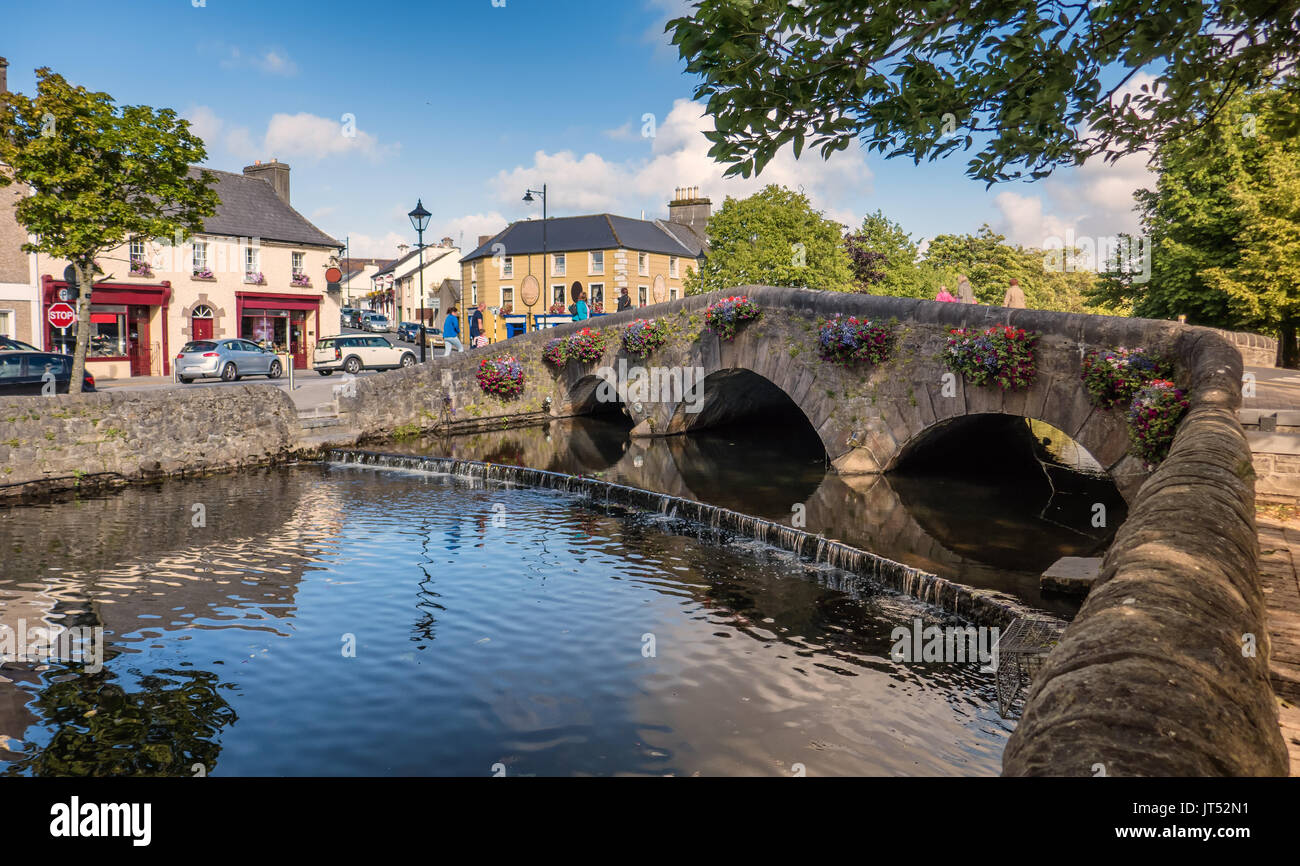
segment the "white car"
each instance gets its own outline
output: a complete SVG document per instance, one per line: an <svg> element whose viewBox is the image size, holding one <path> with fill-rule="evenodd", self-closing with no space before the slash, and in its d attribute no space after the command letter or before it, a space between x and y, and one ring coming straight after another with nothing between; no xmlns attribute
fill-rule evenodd
<svg viewBox="0 0 1300 866"><path fill-rule="evenodd" d="M384 337L360 335L343 335L324 338L318 342L313 353L313 367L321 376L327 376L340 369L354 375L363 370L386 370L409 367L417 362L415 354L408 349L395 346Z"/></svg>

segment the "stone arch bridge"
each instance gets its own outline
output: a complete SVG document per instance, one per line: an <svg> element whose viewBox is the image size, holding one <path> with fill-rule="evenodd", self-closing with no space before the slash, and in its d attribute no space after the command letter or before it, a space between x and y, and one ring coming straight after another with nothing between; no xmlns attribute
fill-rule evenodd
<svg viewBox="0 0 1300 866"><path fill-rule="evenodd" d="M1179 342L1209 331L1169 322L1028 310L754 285L732 291L747 294L764 312L759 320L742 325L733 341L722 341L704 327L704 308L727 293L707 294L534 333L416 367L357 381L355 396L343 398L341 407L363 434L376 435L449 425L501 425L602 411L613 398L633 421L633 436L671 435L796 406L816 431L833 466L842 474L882 473L902 465L916 449L946 433L945 447L962 448L961 427L987 415L1017 416L1045 422L1076 441L1106 469L1127 499L1149 474L1142 462L1131 456L1123 411L1094 409L1080 381L1080 359L1089 347L1145 346L1179 357ZM951 327L983 328L1003 324L1038 332L1037 377L1031 388L1016 392L969 385L949 373L940 358ZM546 342L585 327L617 331L636 318L667 318L673 336L646 360L626 357L615 335L599 362L552 369L540 357ZM845 367L821 361L816 347L819 322L837 313L898 322L892 357L881 365ZM525 370L526 390L518 399L507 401L482 393L474 377L481 359L508 353L518 358Z"/></svg>

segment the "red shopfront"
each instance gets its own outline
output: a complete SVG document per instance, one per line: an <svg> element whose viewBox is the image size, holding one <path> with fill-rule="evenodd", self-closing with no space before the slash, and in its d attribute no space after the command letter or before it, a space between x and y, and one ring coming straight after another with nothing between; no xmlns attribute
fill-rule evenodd
<svg viewBox="0 0 1300 866"><path fill-rule="evenodd" d="M90 338L87 355L87 363L123 362L131 376L152 376L154 359L160 358L162 375L170 375L170 361L166 323L172 289L169 282L164 281L157 286L114 283L95 284L91 295L90 322ZM56 329L48 323L48 308L59 301L59 291L67 287L66 282L43 275L42 318L45 350L74 354L78 325L65 329Z"/></svg>
<svg viewBox="0 0 1300 866"><path fill-rule="evenodd" d="M309 365L309 352L319 335L319 309L321 301L320 296L243 292L236 292L236 304L240 338L265 345L278 353L287 353L293 356L295 369L307 369Z"/></svg>

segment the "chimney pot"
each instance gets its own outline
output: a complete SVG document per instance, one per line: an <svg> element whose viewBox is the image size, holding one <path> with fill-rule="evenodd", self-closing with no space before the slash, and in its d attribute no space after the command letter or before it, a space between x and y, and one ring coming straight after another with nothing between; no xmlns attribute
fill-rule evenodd
<svg viewBox="0 0 1300 866"><path fill-rule="evenodd" d="M255 177L265 181L271 185L277 195L286 205L290 204L290 166L286 163L280 163L273 159L270 163L264 164L258 159L253 165L244 167L243 173L247 177Z"/></svg>

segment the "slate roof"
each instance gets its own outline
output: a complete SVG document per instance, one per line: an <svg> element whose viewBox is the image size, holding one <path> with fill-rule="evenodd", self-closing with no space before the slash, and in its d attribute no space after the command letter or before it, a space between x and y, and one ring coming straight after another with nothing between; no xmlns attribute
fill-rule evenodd
<svg viewBox="0 0 1300 866"><path fill-rule="evenodd" d="M204 233L208 234L241 237L254 237L266 240L338 248L344 246L340 242L321 231L297 211L280 199L267 181L221 170L206 169L217 178L212 186L220 199L216 214L204 220ZM191 166L190 174L195 177L203 169Z"/></svg>
<svg viewBox="0 0 1300 866"><path fill-rule="evenodd" d="M625 248L633 251L658 253L694 258L700 257L705 249L704 241L687 226L662 220L638 220L606 213L602 214L555 218L546 221L546 251L551 253ZM491 257L495 244L504 244L504 255L523 255L543 252L541 220L525 220L515 222L461 259L465 262Z"/></svg>

